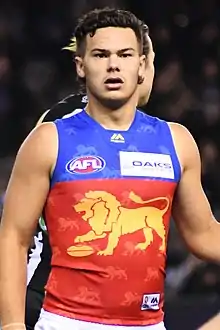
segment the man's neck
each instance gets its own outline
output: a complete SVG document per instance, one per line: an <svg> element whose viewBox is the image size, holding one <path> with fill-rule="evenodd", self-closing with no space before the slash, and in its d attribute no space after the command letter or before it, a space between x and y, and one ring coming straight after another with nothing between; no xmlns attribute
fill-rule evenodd
<svg viewBox="0 0 220 330"><path fill-rule="evenodd" d="M132 123L134 119L136 111L136 106L137 102L135 97L132 97L129 101L119 108L117 109L112 110L106 107L97 100L93 96L89 97L89 101L86 107L86 112L95 120L102 126L107 129L118 130L124 130L124 131L128 130Z"/></svg>

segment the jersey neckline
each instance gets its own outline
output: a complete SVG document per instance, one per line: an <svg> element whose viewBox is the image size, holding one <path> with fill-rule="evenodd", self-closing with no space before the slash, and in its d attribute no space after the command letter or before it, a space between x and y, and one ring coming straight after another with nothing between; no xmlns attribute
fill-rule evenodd
<svg viewBox="0 0 220 330"><path fill-rule="evenodd" d="M97 128L105 132L114 133L114 132L126 134L126 133L130 133L136 129L138 125L139 113L140 112L136 107L135 111L135 115L133 120L131 124L127 130L108 129L103 127L103 126L86 112L85 108L84 107L80 113L80 114L87 123L91 125L91 127Z"/></svg>

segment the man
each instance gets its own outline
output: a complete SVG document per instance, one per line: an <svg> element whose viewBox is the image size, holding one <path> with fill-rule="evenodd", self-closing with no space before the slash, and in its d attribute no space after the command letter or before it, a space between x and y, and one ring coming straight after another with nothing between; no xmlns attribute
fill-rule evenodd
<svg viewBox="0 0 220 330"><path fill-rule="evenodd" d="M28 280L27 293L26 297L25 320L26 328L29 330L33 330L39 316L45 293L44 289L49 275L50 269L51 251L46 230L41 217L41 221L39 224L37 232L34 238L35 245L30 254L29 253L29 258L27 274ZM138 105L141 106L147 103L149 99L152 81L154 74L154 54L151 40L148 34L148 27L143 24L143 52L146 57L146 69L144 73L145 78L142 84L138 85L138 92L139 96ZM38 126L43 122L47 122L54 121L69 115L76 109L85 107L87 103L87 96L84 94L74 94L67 97L42 115L37 124ZM75 40L65 49L67 49L75 54Z"/></svg>
<svg viewBox="0 0 220 330"><path fill-rule="evenodd" d="M36 219L44 212L52 249L52 268L46 288L46 295L41 316L35 329L113 329L133 329L160 330L164 329L162 312L166 249L170 216L172 211L178 228L186 243L194 254L208 260L220 260L219 244L220 226L213 216L200 183L200 162L198 150L192 137L184 127L148 116L136 110L138 95L137 85L144 80L145 58L142 54L142 29L139 20L129 12L110 9L91 11L80 20L75 32L77 43L76 67L78 76L86 82L88 104L85 110L78 110L68 118L41 125L32 132L19 150L6 194L0 234L0 315L3 329L24 329L24 304L26 272L26 255L36 224Z"/></svg>

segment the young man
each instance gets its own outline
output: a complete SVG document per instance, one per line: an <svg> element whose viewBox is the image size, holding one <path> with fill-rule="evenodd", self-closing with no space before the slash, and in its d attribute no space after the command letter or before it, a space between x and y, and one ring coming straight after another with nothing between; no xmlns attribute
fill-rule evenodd
<svg viewBox="0 0 220 330"><path fill-rule="evenodd" d="M25 322L27 330L33 330L36 323L39 317L45 293L45 287L50 271L51 251L47 234L44 225L42 226L40 221L37 232L34 238L35 246L29 255L28 269L27 273L28 281L26 299L25 318ZM143 24L143 52L146 57L146 63L144 75L145 78L142 84L138 85L138 106L141 106L147 103L149 99L153 76L154 76L154 54L151 40L148 34L148 30L147 26ZM84 108L86 107L88 97L84 94L75 94L67 97L42 115L37 124L38 126L43 122L48 122L63 118L65 116L69 116L75 109ZM67 49L75 53L75 45L70 45Z"/></svg>
<svg viewBox="0 0 220 330"><path fill-rule="evenodd" d="M184 127L148 116L136 110L138 98L138 84L144 80L145 58L142 54L142 29L139 20L129 12L105 9L90 12L80 20L75 32L77 43L76 65L78 76L86 82L88 104L85 110L78 110L68 118L41 125L32 132L19 150L6 194L0 233L0 317L4 329L24 329L24 307L26 280L26 255L36 224L36 220L44 212L52 249L52 268L47 285L43 309L35 329L113 329L136 329L157 330L164 329L163 320L164 281L167 238L171 211L181 234L192 252L203 259L220 261L219 243L220 226L213 216L201 186L200 177L200 160L198 150L192 137Z"/></svg>

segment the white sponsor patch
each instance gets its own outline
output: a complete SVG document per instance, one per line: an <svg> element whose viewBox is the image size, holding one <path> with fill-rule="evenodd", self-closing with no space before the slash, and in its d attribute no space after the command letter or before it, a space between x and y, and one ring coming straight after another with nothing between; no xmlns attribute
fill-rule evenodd
<svg viewBox="0 0 220 330"><path fill-rule="evenodd" d="M162 154L151 153L131 152L126 152L123 151L119 152L120 162L120 168L122 176L134 176L153 177L157 177L170 179L174 179L174 171L172 161L170 155Z"/></svg>
<svg viewBox="0 0 220 330"><path fill-rule="evenodd" d="M160 294L145 294L144 296L143 294L143 299L142 303L141 308L142 311L147 310L159 310Z"/></svg>

